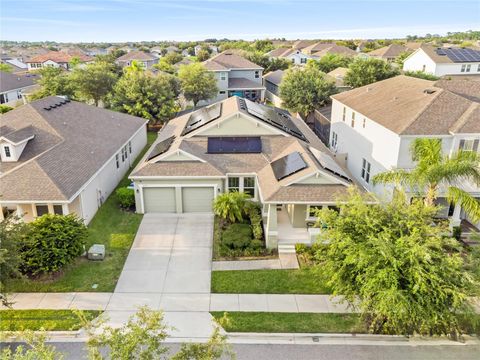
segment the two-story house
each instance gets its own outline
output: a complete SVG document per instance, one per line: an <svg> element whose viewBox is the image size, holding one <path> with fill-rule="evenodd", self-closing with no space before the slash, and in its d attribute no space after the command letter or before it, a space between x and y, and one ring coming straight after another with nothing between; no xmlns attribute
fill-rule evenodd
<svg viewBox="0 0 480 360"><path fill-rule="evenodd" d="M477 152L480 139L480 103L474 95L478 88L477 81L464 81L462 85L454 84L457 80L436 83L431 81L405 76L398 76L332 96L333 101L331 117L330 146L342 159L346 159L346 164L352 175L368 189L382 196L390 197L392 186L372 185L372 179L374 175L396 168L411 169L415 166L410 153L410 145L415 138L441 138L444 154L451 154L459 149ZM449 206L442 189L439 202L444 205L442 217L450 217L456 226L467 217L459 206ZM476 197L480 197L480 188L465 181L462 188Z"/></svg>
<svg viewBox="0 0 480 360"><path fill-rule="evenodd" d="M237 96L254 101L263 101L265 94L265 88L262 83L263 68L260 66L231 51L225 51L204 62L205 67L210 71L214 73L217 80L218 93L217 97L211 100L210 103L222 100L232 96Z"/></svg>
<svg viewBox="0 0 480 360"><path fill-rule="evenodd" d="M264 76L264 86L266 87L265 98L269 100L273 105L277 107L281 107L282 103L280 96L280 85L283 78L284 72L283 70L275 70L277 71L270 72Z"/></svg>
<svg viewBox="0 0 480 360"><path fill-rule="evenodd" d="M404 60L403 71L422 71L439 77L451 75L462 75L467 76L475 75L480 76L480 50L476 50L467 48L440 48L427 45L423 45Z"/></svg>
<svg viewBox="0 0 480 360"><path fill-rule="evenodd" d="M46 54L35 56L26 61L27 66L29 71L37 70L46 67L61 67L67 70L71 69L70 62L76 57L80 62L87 63L93 61L91 57L82 53L69 53L61 51L51 51Z"/></svg>
<svg viewBox="0 0 480 360"><path fill-rule="evenodd" d="M270 59L275 58L284 58L290 60L293 64L298 65L305 65L309 59L313 58L312 57L303 53L301 50L292 48L285 47L281 47L271 51L267 53Z"/></svg>
<svg viewBox="0 0 480 360"><path fill-rule="evenodd" d="M169 121L159 133L157 139L129 176L134 182L136 201L136 211L140 213L211 213L214 199L220 194L235 191L245 193L261 204L266 245L270 248L298 243L309 243L316 239L319 229L313 227L316 220L315 209L322 207L334 207L338 196L345 193L348 187L356 183L341 164L336 162L328 148L324 146L304 121L283 110L260 104L235 96L222 101L182 115Z"/></svg>
<svg viewBox="0 0 480 360"><path fill-rule="evenodd" d="M146 69L150 69L154 64L158 63L159 59L158 57L152 54L149 54L142 51L131 51L116 59L115 62L122 67L129 66L135 61L142 65Z"/></svg>

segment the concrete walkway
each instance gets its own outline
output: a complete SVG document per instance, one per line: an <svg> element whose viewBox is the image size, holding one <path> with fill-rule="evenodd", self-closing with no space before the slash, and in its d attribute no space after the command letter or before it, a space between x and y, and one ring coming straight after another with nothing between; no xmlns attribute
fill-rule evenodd
<svg viewBox="0 0 480 360"><path fill-rule="evenodd" d="M212 270L217 271L246 270L263 270L267 269L271 270L276 269L298 269L299 265L295 254L280 254L278 258L274 259L254 260L226 261L213 261L212 266Z"/></svg>

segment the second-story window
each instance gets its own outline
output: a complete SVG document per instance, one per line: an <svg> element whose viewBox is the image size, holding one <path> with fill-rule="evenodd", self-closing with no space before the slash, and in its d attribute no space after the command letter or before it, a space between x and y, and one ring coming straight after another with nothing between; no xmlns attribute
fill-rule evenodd
<svg viewBox="0 0 480 360"><path fill-rule="evenodd" d="M260 73L257 69L257 71L255 71L255 78L259 78L260 77Z"/></svg>
<svg viewBox="0 0 480 360"><path fill-rule="evenodd" d="M129 150L130 155L132 153L132 149L131 142L130 140L128 144Z"/></svg>
<svg viewBox="0 0 480 360"><path fill-rule="evenodd" d="M226 73L225 72L221 72L220 75L220 77L222 81L225 80L226 80Z"/></svg>
<svg viewBox="0 0 480 360"><path fill-rule="evenodd" d="M10 148L9 146L4 146L4 149L5 155L7 158L11 157L11 153Z"/></svg>
<svg viewBox="0 0 480 360"><path fill-rule="evenodd" d="M352 112L351 119L351 127L353 128L355 124L355 112Z"/></svg>
<svg viewBox="0 0 480 360"><path fill-rule="evenodd" d="M116 163L116 167L118 170L119 166L119 154L117 154L115 155Z"/></svg>
<svg viewBox="0 0 480 360"><path fill-rule="evenodd" d="M478 64L477 71L478 72L480 72L480 64Z"/></svg>
<svg viewBox="0 0 480 360"><path fill-rule="evenodd" d="M369 183L370 177L371 164L365 159L362 159L362 165L361 176L365 181L365 182Z"/></svg>
<svg viewBox="0 0 480 360"><path fill-rule="evenodd" d="M471 64L467 64L466 67L466 72L470 72L471 68Z"/></svg>
<svg viewBox="0 0 480 360"><path fill-rule="evenodd" d="M336 132L332 131L332 135L331 146L334 150L337 146L338 142L338 136Z"/></svg>
<svg viewBox="0 0 480 360"><path fill-rule="evenodd" d="M253 199L255 196L255 178L253 177L244 177L243 180L243 192L250 195Z"/></svg>
<svg viewBox="0 0 480 360"><path fill-rule="evenodd" d="M343 107L343 112L342 119L345 123L346 115L346 107Z"/></svg>

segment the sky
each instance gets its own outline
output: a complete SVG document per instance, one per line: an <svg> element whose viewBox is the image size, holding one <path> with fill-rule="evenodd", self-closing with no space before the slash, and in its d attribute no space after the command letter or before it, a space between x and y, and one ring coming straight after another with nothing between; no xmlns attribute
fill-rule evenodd
<svg viewBox="0 0 480 360"><path fill-rule="evenodd" d="M223 38L252 40L261 38L318 39L400 38L407 35L442 34L448 32L480 29L480 0L356 0L223 0L25 0L0 0L0 40L78 42L121 42L173 40L178 41L192 41L210 38Z"/></svg>

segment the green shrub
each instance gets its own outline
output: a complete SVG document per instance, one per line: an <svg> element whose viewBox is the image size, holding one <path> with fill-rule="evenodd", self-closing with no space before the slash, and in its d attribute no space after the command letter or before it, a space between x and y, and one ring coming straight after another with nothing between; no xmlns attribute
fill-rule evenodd
<svg viewBox="0 0 480 360"><path fill-rule="evenodd" d="M245 206L245 210L246 214L250 220L251 225L254 239L262 242L264 238L263 235L263 228L262 221L261 208L259 204L252 202L247 202Z"/></svg>
<svg viewBox="0 0 480 360"><path fill-rule="evenodd" d="M123 188L118 188L115 193L122 208L128 209L134 206L135 202L135 195L134 190L126 187L121 187Z"/></svg>
<svg viewBox="0 0 480 360"><path fill-rule="evenodd" d="M252 231L250 225L246 224L239 223L235 223L228 226L224 231L222 235L222 245L230 249L243 249L247 248L250 244L252 240Z"/></svg>
<svg viewBox="0 0 480 360"><path fill-rule="evenodd" d="M13 107L12 107L5 105L0 105L0 114L3 114L8 112L9 111L13 110Z"/></svg>
<svg viewBox="0 0 480 360"><path fill-rule="evenodd" d="M452 230L452 237L459 241L461 238L462 234L462 230L460 226L454 226Z"/></svg>
<svg viewBox="0 0 480 360"><path fill-rule="evenodd" d="M218 196L217 197L214 202L213 209L214 213L221 218L230 222L231 223L239 222L243 221L244 211L247 200L249 196L245 193L233 192L227 192L229 193L224 193Z"/></svg>
<svg viewBox="0 0 480 360"><path fill-rule="evenodd" d="M84 250L88 233L83 221L73 214L64 216L58 215L47 214L38 218L29 224L29 231L21 250L22 260L21 269L23 273L34 275L41 273L51 273L59 270L61 267L70 263L77 257L81 255Z"/></svg>

